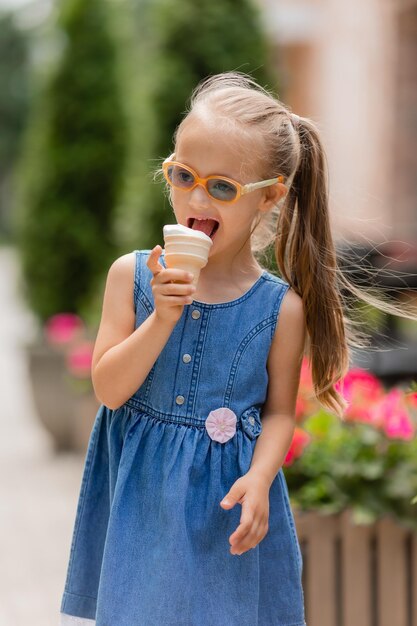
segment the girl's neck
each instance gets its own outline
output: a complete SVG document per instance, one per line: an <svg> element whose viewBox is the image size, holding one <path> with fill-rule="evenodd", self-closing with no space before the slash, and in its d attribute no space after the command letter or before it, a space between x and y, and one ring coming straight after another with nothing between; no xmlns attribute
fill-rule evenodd
<svg viewBox="0 0 417 626"><path fill-rule="evenodd" d="M208 263L201 271L196 291L193 295L193 299L203 302L210 303L231 301L238 298L248 291L259 278L263 271L251 253L248 258L234 259L233 264L230 259L218 258L217 255L209 259Z"/></svg>

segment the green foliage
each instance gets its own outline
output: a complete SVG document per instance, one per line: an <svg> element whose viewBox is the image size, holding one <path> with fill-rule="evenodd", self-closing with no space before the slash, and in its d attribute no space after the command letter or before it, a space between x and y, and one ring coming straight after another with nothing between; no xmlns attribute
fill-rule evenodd
<svg viewBox="0 0 417 626"><path fill-rule="evenodd" d="M28 107L28 45L26 37L16 26L12 15L4 14L0 16L0 82L1 86L0 99L0 171L7 170L18 153L20 139L25 123Z"/></svg>
<svg viewBox="0 0 417 626"><path fill-rule="evenodd" d="M118 254L114 234L114 212L120 191L125 156L126 130L116 67L116 53L105 8L101 0L64 0L60 7L57 26L61 51L57 65L51 72L32 111L22 167L22 202L17 221L18 241L22 256L25 293L30 307L42 322L55 313L62 311L79 313L84 316L101 275Z"/></svg>
<svg viewBox="0 0 417 626"><path fill-rule="evenodd" d="M16 159L19 154L22 134L26 123L29 97L29 57L27 36L16 26L13 14L1 14L0 19L0 161L0 233L11 236L10 217L13 205L13 193L12 174Z"/></svg>
<svg viewBox="0 0 417 626"><path fill-rule="evenodd" d="M417 491L417 438L407 441L387 437L382 430L377 429L370 424L354 421L343 423L340 419L322 410L303 421L303 430L310 435L310 440L303 453L293 464L284 470L293 502L299 508L305 510L317 509L327 513L338 513L347 508L352 508L354 521L359 524L370 524L383 515L392 514L406 526L417 530L417 519L412 500Z"/></svg>
<svg viewBox="0 0 417 626"><path fill-rule="evenodd" d="M128 214L128 222L133 227L126 235L126 246L148 248L162 242L162 226L173 220L173 214L164 190L164 185L154 182L153 173L171 151L173 133L182 118L192 91L202 78L224 71L239 70L251 74L262 84L268 86L268 46L260 24L259 10L252 0L202 0L197 3L193 0L155 0L151 3L142 1L138 6L142 6L141 19L147 23L147 31L141 39L142 56L138 59L141 69L148 72L147 92L142 92L152 133L136 139L142 142L141 158L145 161L145 170L139 163L135 170L141 174L135 186L138 191L133 213Z"/></svg>

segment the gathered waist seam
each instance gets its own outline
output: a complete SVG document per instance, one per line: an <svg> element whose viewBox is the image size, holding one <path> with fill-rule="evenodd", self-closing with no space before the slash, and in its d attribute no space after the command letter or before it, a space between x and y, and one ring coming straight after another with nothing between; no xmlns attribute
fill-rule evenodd
<svg viewBox="0 0 417 626"><path fill-rule="evenodd" d="M201 418L197 417L190 417L161 412L151 407L132 397L124 403L124 405L136 411L141 412L166 422L173 423L182 424L204 429L207 416ZM241 417L237 416L236 429L242 429Z"/></svg>

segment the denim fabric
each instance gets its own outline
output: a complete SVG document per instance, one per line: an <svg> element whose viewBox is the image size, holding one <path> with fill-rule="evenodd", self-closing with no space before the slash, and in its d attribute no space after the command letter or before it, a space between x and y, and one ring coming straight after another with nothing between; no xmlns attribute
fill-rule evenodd
<svg viewBox="0 0 417 626"><path fill-rule="evenodd" d="M268 379L266 363L287 283L265 271L246 294L231 302L211 304L196 301L186 306L161 354L139 389L119 409L99 408L89 441L75 522L66 582L61 607L62 614L96 620L96 626L287 626L305 626L301 552L296 533L284 472L280 469L270 488L269 532L256 547L240 555L231 555L228 538L240 524L241 506L225 511L219 504L234 482L249 470L257 438L262 431L262 407L266 398ZM150 250L137 251L134 290L136 329L153 310L151 274L146 265ZM204 424L210 412L224 406L236 414L236 433L223 443L211 439Z"/></svg>

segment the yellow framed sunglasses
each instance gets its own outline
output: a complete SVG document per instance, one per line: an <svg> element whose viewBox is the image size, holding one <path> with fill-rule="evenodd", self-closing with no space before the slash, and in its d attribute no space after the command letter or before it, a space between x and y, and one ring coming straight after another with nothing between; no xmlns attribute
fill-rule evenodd
<svg viewBox="0 0 417 626"><path fill-rule="evenodd" d="M176 154L173 154L163 162L162 167L165 179L170 186L181 191L192 191L198 184L204 187L208 195L218 201L225 203L234 203L243 195L251 192L257 189L273 185L284 181L284 176L280 175L274 178L258 182L243 185L236 181L227 177L216 175L212 175L206 178L201 177L191 168L181 163L174 160Z"/></svg>

